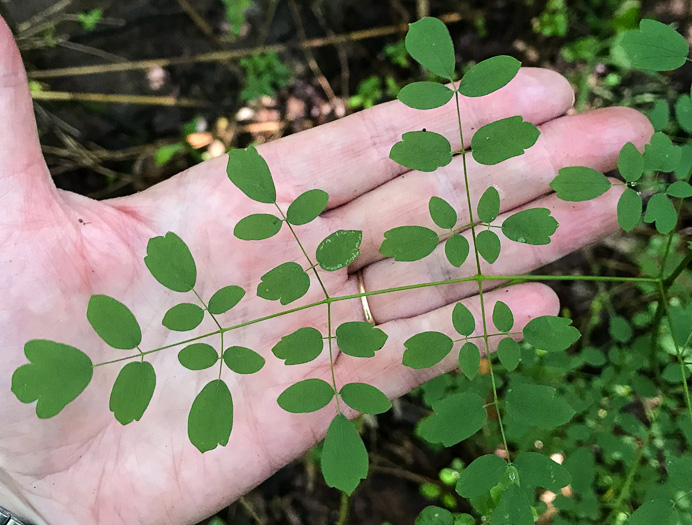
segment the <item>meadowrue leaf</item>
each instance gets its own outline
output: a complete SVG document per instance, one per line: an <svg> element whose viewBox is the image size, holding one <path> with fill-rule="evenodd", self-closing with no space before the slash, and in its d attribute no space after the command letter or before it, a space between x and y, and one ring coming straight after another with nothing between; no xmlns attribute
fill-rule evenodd
<svg viewBox="0 0 692 525"><path fill-rule="evenodd" d="M632 336L632 329L627 319L621 316L614 316L610 318L609 329L610 335L617 341L624 343L628 342Z"/></svg>
<svg viewBox="0 0 692 525"><path fill-rule="evenodd" d="M532 452L523 452L518 454L513 463L519 472L522 488L532 491L537 487L541 487L554 492L559 493L562 488L570 484L571 480L571 476L568 470L563 466L554 461L546 455Z"/></svg>
<svg viewBox="0 0 692 525"><path fill-rule="evenodd" d="M570 421L575 412L566 400L558 396L555 388L543 385L523 384L515 384L505 396L507 408L507 412L512 418L529 426L533 426L549 430L556 428Z"/></svg>
<svg viewBox="0 0 692 525"><path fill-rule="evenodd" d="M368 454L364 444L353 423L347 419L344 415L339 413L334 418L329 426L322 450L321 461L321 467L324 478L327 485L342 491L349 495L353 492L363 478L367 478L369 463Z"/></svg>
<svg viewBox="0 0 692 525"><path fill-rule="evenodd" d="M552 316L540 316L529 321L525 326L523 330L524 340L536 348L548 351L560 351L565 350L580 338L580 333L575 327L571 326L572 320L567 318Z"/></svg>
<svg viewBox="0 0 692 525"><path fill-rule="evenodd" d="M575 202L587 201L595 198L607 192L611 185L610 181L600 172L594 169L586 167L566 167L559 170L557 175L549 185L556 193L558 198L566 201Z"/></svg>
<svg viewBox="0 0 692 525"><path fill-rule="evenodd" d="M453 229L458 219L457 214L453 207L448 202L441 198L434 196L430 198L429 205L429 212L434 223L439 227L443 229Z"/></svg>
<svg viewBox="0 0 692 525"><path fill-rule="evenodd" d="M238 239L245 240L261 240L269 238L275 235L280 231L283 221L279 218L271 214L252 214L240 220L236 225L234 229L234 234Z"/></svg>
<svg viewBox="0 0 692 525"><path fill-rule="evenodd" d="M276 267L263 275L260 282L257 287L257 295L262 298L268 300L279 300L282 305L288 304L302 297L307 293L310 286L310 278L300 265L294 262L286 262Z"/></svg>
<svg viewBox="0 0 692 525"><path fill-rule="evenodd" d="M371 385L364 383L354 383L345 384L340 390L339 394L345 403L350 407L358 412L366 414L380 414L389 410L392 405L386 395L377 388Z"/></svg>
<svg viewBox="0 0 692 525"><path fill-rule="evenodd" d="M455 519L453 515L449 510L435 506L426 506L416 518L414 525L455 525Z"/></svg>
<svg viewBox="0 0 692 525"><path fill-rule="evenodd" d="M368 322L345 322L338 326L336 330L336 336L337 344L341 352L354 357L361 357L366 358L374 356L376 351L380 350L384 345L387 340L388 336L385 332Z"/></svg>
<svg viewBox="0 0 692 525"><path fill-rule="evenodd" d="M423 81L425 82L414 82L403 87L397 96L398 99L406 105L412 108L422 110L432 109L440 107L446 104L452 97L454 93L451 89L440 83Z"/></svg>
<svg viewBox="0 0 692 525"><path fill-rule="evenodd" d="M682 491L688 492L692 491L692 460L688 457L669 457L666 463L666 469L668 473L669 479L676 488Z"/></svg>
<svg viewBox="0 0 692 525"><path fill-rule="evenodd" d="M233 425L233 402L231 393L224 381L217 379L206 384L196 397L191 407L188 418L188 436L192 444L202 453L215 449L219 445L223 446L227 445Z"/></svg>
<svg viewBox="0 0 692 525"><path fill-rule="evenodd" d="M266 162L259 154L254 146L250 146L245 149L235 149L228 153L227 174L232 183L248 197L258 202L270 204L276 202L276 192L273 180L268 166Z"/></svg>
<svg viewBox="0 0 692 525"><path fill-rule="evenodd" d="M279 395L277 402L281 408L290 413L308 413L317 411L327 406L334 396L334 390L330 384L323 380L316 378L310 378L298 382L290 386Z"/></svg>
<svg viewBox="0 0 692 525"><path fill-rule="evenodd" d="M477 215L481 222L490 223L496 219L500 210L500 196L496 188L490 185L484 192L479 201L477 208Z"/></svg>
<svg viewBox="0 0 692 525"><path fill-rule="evenodd" d="M470 463L461 473L456 485L456 492L461 496L468 499L480 496L490 491L500 480L506 471L508 465L506 461L499 457L493 454L488 454L477 458Z"/></svg>
<svg viewBox="0 0 692 525"><path fill-rule="evenodd" d="M674 182L667 188L666 193L672 197L681 198L687 198L692 197L692 185L684 181L678 181Z"/></svg>
<svg viewBox="0 0 692 525"><path fill-rule="evenodd" d="M436 248L438 241L438 235L432 230L428 228L420 226L400 226L386 231L384 235L385 239L382 243L379 249L380 253L386 257L393 257L395 261L403 261L407 262L419 260L431 254Z"/></svg>
<svg viewBox="0 0 692 525"><path fill-rule="evenodd" d="M501 243L499 238L493 231L487 230L482 230L476 237L476 243L479 254L490 264L494 263L499 256L501 248Z"/></svg>
<svg viewBox="0 0 692 525"><path fill-rule="evenodd" d="M649 525L653 524L660 525L677 525L680 523L677 513L673 504L669 499L654 499L643 504L633 513L625 523L625 525Z"/></svg>
<svg viewBox="0 0 692 525"><path fill-rule="evenodd" d="M488 165L494 165L514 157L522 155L524 151L535 144L540 134L539 130L531 122L525 122L521 116L513 116L490 123L477 130L472 139L471 148L474 159L481 164Z"/></svg>
<svg viewBox="0 0 692 525"><path fill-rule="evenodd" d="M661 99L657 99L654 104L654 105L647 115L655 131L662 131L668 124L670 117L670 108L668 102Z"/></svg>
<svg viewBox="0 0 692 525"><path fill-rule="evenodd" d="M127 350L136 348L141 343L142 335L140 327L134 315L124 304L107 295L92 295L89 301L87 309L87 319L100 338L113 348Z"/></svg>
<svg viewBox="0 0 692 525"><path fill-rule="evenodd" d="M682 150L680 147L674 145L669 137L665 134L661 132L655 132L649 143L645 146L645 150L643 156L645 169L651 171L672 172L677 168L681 158Z"/></svg>
<svg viewBox="0 0 692 525"><path fill-rule="evenodd" d="M517 342L509 336L501 340L498 345L497 352L498 357L503 366L510 372L516 369L521 359L521 350Z"/></svg>
<svg viewBox="0 0 692 525"><path fill-rule="evenodd" d="M457 303L454 308L452 314L452 322L455 329L460 335L468 336L472 334L475 329L475 319L473 315L467 307L461 303Z"/></svg>
<svg viewBox="0 0 692 525"><path fill-rule="evenodd" d="M460 350L458 358L460 368L463 373L469 380L473 380L478 373L480 368L481 355L477 345L471 342L466 342Z"/></svg>
<svg viewBox="0 0 692 525"><path fill-rule="evenodd" d="M502 225L503 234L512 241L534 245L546 245L550 243L551 236L555 233L559 225L558 221L551 214L550 210L546 208L533 208L517 212L505 219Z"/></svg>
<svg viewBox="0 0 692 525"><path fill-rule="evenodd" d="M463 95L469 97L479 97L487 95L500 89L509 83L517 74L521 66L521 62L514 58L506 55L500 55L484 60L473 66L465 73L459 84L459 92Z"/></svg>
<svg viewBox="0 0 692 525"><path fill-rule="evenodd" d="M430 17L426 17L409 25L409 29L405 38L405 46L408 53L420 64L434 74L452 81L454 75L455 59L454 46L448 30L444 23L438 19Z"/></svg>
<svg viewBox="0 0 692 525"><path fill-rule="evenodd" d="M36 416L42 419L50 418L56 415L80 394L91 381L93 374L92 360L83 352L71 346L47 340L35 339L27 342L24 347L24 353L29 362L16 369L12 376L11 390L22 403L31 403L36 401Z"/></svg>
<svg viewBox="0 0 692 525"><path fill-rule="evenodd" d="M675 114L679 125L686 133L692 133L692 98L688 95L681 95L676 102L675 107Z"/></svg>
<svg viewBox="0 0 692 525"><path fill-rule="evenodd" d="M154 392L156 381L156 376L153 366L147 361L129 363L122 368L117 377L111 392L109 406L116 419L123 425L140 420L149 404Z"/></svg>
<svg viewBox="0 0 692 525"><path fill-rule="evenodd" d="M407 168L427 172L432 172L441 167L448 165L452 159L451 145L445 137L437 133L428 131L412 131L402 134L402 140L394 144L390 151L390 159Z"/></svg>
<svg viewBox="0 0 692 525"><path fill-rule="evenodd" d="M442 333L434 331L427 331L415 335L406 340L404 344L405 349L402 361L404 365L414 369L423 369L433 366L438 363L449 354L453 346L453 340L446 335Z"/></svg>
<svg viewBox="0 0 692 525"><path fill-rule="evenodd" d="M636 227L640 220L643 208L643 204L642 199L639 193L627 187L618 200L617 211L618 222L624 231L629 232L633 230Z"/></svg>
<svg viewBox="0 0 692 525"><path fill-rule="evenodd" d="M262 369L266 361L260 354L248 348L240 346L231 346L224 351L223 358L224 362L229 369L238 374L253 374Z"/></svg>
<svg viewBox="0 0 692 525"><path fill-rule="evenodd" d="M322 335L318 330L312 327L303 327L283 337L271 350L277 358L284 360L286 365L304 364L317 358L323 350L324 342Z"/></svg>
<svg viewBox="0 0 692 525"><path fill-rule="evenodd" d="M329 195L321 189L313 189L304 192L295 199L289 206L286 215L288 223L295 225L304 225L314 220L324 211L328 203Z"/></svg>
<svg viewBox="0 0 692 525"><path fill-rule="evenodd" d="M362 241L362 231L358 230L337 230L324 239L317 248L316 253L316 258L321 268L327 271L335 271L348 266L360 255L359 247Z"/></svg>
<svg viewBox="0 0 692 525"><path fill-rule="evenodd" d="M184 347L178 354L178 360L182 366L190 370L201 370L209 368L216 364L219 358L218 354L215 348L206 343L194 343Z"/></svg>
<svg viewBox="0 0 692 525"><path fill-rule="evenodd" d="M670 233L675 227L677 223L677 214L673 205L665 194L661 193L657 193L652 196L648 202L646 207L646 211L644 215L644 221L648 223L655 223L656 229L659 233L664 234Z"/></svg>
<svg viewBox="0 0 692 525"><path fill-rule="evenodd" d="M208 310L211 314L216 315L222 314L228 311L238 304L245 294L245 290L239 286L232 285L221 288L213 294L208 303Z"/></svg>
<svg viewBox="0 0 692 525"><path fill-rule="evenodd" d="M434 402L432 406L434 413L420 422L419 430L422 437L432 443L440 443L447 447L454 445L470 437L483 427L488 417L481 397L474 393L465 392L450 395Z"/></svg>
<svg viewBox="0 0 692 525"><path fill-rule="evenodd" d="M168 232L163 236L154 237L149 240L147 246L147 254L144 259L145 264L155 279L168 289L178 292L190 292L196 284L196 267L195 262L189 249L182 239L172 232Z"/></svg>
<svg viewBox="0 0 692 525"><path fill-rule="evenodd" d="M680 159L677 166L674 171L675 176L678 180L687 181L689 180L692 173L692 144L683 144L680 148L681 152Z"/></svg>
<svg viewBox="0 0 692 525"><path fill-rule="evenodd" d="M645 19L640 22L640 29L627 31L621 41L621 45L630 61L632 67L645 70L664 71L674 70L684 65L689 51L689 47L684 37L672 28L655 20Z"/></svg>
<svg viewBox="0 0 692 525"><path fill-rule="evenodd" d="M181 303L169 309L164 316L162 323L166 328L176 331L188 331L197 328L202 321L204 316L204 310L196 304L188 303Z"/></svg>
<svg viewBox="0 0 692 525"><path fill-rule="evenodd" d="M494 306L493 311L493 322L496 328L501 332L508 332L512 329L514 322L514 318L511 309L503 301L497 301Z"/></svg>
<svg viewBox="0 0 692 525"><path fill-rule="evenodd" d="M644 171L644 161L642 155L637 148L632 142L629 142L624 145L619 154L617 163L620 174L629 182L634 182L640 179Z"/></svg>
<svg viewBox="0 0 692 525"><path fill-rule="evenodd" d="M513 483L506 489L502 493L497 506L493 512L493 516L492 521L493 525L534 525L534 520L531 505L525 492L517 485Z"/></svg>
<svg viewBox="0 0 692 525"><path fill-rule="evenodd" d="M464 263L468 256L470 251L470 246L468 240L462 235L454 235L445 241L445 254L449 263L453 266L458 268Z"/></svg>

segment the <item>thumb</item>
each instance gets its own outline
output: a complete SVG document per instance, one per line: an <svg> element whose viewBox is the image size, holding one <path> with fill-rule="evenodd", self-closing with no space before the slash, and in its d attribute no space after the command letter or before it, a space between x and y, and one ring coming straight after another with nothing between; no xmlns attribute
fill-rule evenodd
<svg viewBox="0 0 692 525"><path fill-rule="evenodd" d="M0 123L0 202L0 208L12 212L24 211L28 203L32 207L46 203L56 198L56 191L41 152L33 109L33 105L23 64L12 34L6 22L0 16Z"/></svg>

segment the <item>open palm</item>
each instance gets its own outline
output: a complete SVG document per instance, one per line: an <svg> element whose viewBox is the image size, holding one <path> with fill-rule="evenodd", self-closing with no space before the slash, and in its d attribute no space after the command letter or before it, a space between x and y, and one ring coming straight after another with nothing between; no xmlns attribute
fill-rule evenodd
<svg viewBox="0 0 692 525"><path fill-rule="evenodd" d="M0 504L38 523L83 524L194 523L251 489L323 437L336 409L333 404L312 414L292 415L278 407L276 397L291 384L308 377L332 379L328 351L307 365L286 366L270 352L280 338L306 325L328 332L324 305L227 332L223 344L249 347L266 358L266 365L256 374L245 376L222 370L235 406L233 429L228 445L203 454L189 442L186 429L191 402L205 385L219 376L218 367L192 372L179 365L176 347L147 355L157 374L156 391L142 420L122 426L108 409L110 391L122 364L98 366L86 391L54 418L39 421L32 405L20 403L10 390L13 371L27 363L23 346L31 339L48 339L80 348L95 364L133 354L105 346L84 317L91 295L106 293L132 309L142 329L142 350L157 348L217 329L209 315L196 330L180 335L161 326L162 315L177 302L196 302L195 294L180 295L161 286L143 264L149 239L173 231L187 243L198 265L195 291L205 301L222 286L238 285L248 292L235 308L216 317L226 327L285 310L280 304L257 297L259 277L286 260L309 266L288 228L265 242L240 241L232 234L237 221L250 214L276 211L247 198L227 179L225 157L209 161L137 195L101 202L55 189L40 151L24 69L8 28L0 26L0 211L0 324L3 328L0 371ZM396 263L377 252L385 231L401 224L431 224L426 207L431 195L446 198L463 217L468 215L460 158L433 174L408 171L388 159L389 150L405 131L426 127L447 136L454 148L459 149L456 115L450 105L423 113L394 102L258 148L272 170L282 210L302 192L316 187L329 193L328 210L314 223L294 229L311 258L321 240L336 229L363 230L362 255L348 269L319 273L330 296L359 293L355 271L362 271L367 291L476 274L475 263L469 259L459 270L448 265L440 248L427 259L412 263ZM561 225L549 246L536 247L508 242L488 273L515 274L532 270L614 230L614 192L578 207L549 196L548 183L562 166L578 164L604 170L612 168L620 148L629 140L641 147L651 133L646 119L625 108L563 118L572 101L572 91L563 77L545 70L525 69L503 90L487 97L461 102L466 136L485 123L516 114L540 126L542 137L527 153L494 169L469 162L473 205L486 187L493 184L501 194L503 213L530 204L548 207ZM369 301L378 326L390 336L385 347L367 361L334 351L336 384L368 381L393 398L456 366L451 356L433 368L417 371L402 366L403 340L427 328L451 333L451 308L460 299L474 314L480 311L474 282L372 296ZM556 314L558 301L548 287L527 283L486 294L486 309L500 298L514 310L518 328L537 315ZM332 328L345 321L364 321L360 300L347 300L332 304ZM289 307L322 300L324 293L312 273L309 293ZM219 348L219 335L204 340Z"/></svg>

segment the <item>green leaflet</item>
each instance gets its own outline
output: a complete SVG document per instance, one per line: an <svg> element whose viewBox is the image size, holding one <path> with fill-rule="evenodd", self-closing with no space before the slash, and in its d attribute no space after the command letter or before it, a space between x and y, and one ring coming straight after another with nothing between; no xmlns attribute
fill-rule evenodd
<svg viewBox="0 0 692 525"><path fill-rule="evenodd" d="M655 101L654 105L647 115L655 131L661 131L668 125L670 117L670 108L668 102L664 100L659 99Z"/></svg>
<svg viewBox="0 0 692 525"><path fill-rule="evenodd" d="M619 171L626 181L630 182L634 182L640 179L644 171L644 161L642 156L637 148L632 142L629 142L624 145L619 154L617 163Z"/></svg>
<svg viewBox="0 0 692 525"><path fill-rule="evenodd" d="M144 259L146 266L157 281L168 289L179 292L189 292L194 288L196 280L196 267L195 262L189 249L182 239L171 231L162 236L151 238L147 245L147 254Z"/></svg>
<svg viewBox="0 0 692 525"><path fill-rule="evenodd" d="M609 334L617 341L624 343L628 342L631 338L633 334L632 329L628 321L622 316L614 316L610 318L609 329Z"/></svg>
<svg viewBox="0 0 692 525"><path fill-rule="evenodd" d="M503 366L510 372L516 369L521 359L521 350L517 342L509 336L501 340L498 344L497 355Z"/></svg>
<svg viewBox="0 0 692 525"><path fill-rule="evenodd" d="M479 254L490 264L494 263L499 256L501 248L501 243L499 237L492 230L483 230L476 235L476 244Z"/></svg>
<svg viewBox="0 0 692 525"><path fill-rule="evenodd" d="M206 343L194 343L184 347L178 354L178 359L181 365L190 370L201 370L209 368L218 362L219 357L217 351L210 345Z"/></svg>
<svg viewBox="0 0 692 525"><path fill-rule="evenodd" d="M277 402L281 408L290 413L310 413L322 409L331 401L335 394L331 385L322 379L310 378L298 382L290 386L279 395Z"/></svg>
<svg viewBox="0 0 692 525"><path fill-rule="evenodd" d="M558 221L551 214L550 210L546 208L533 208L517 212L505 219L502 225L503 234L509 239L513 241L533 245L546 245L550 243L551 236L555 233L559 225Z"/></svg>
<svg viewBox="0 0 692 525"><path fill-rule="evenodd" d="M286 365L304 364L317 358L323 350L324 342L322 335L318 330L312 327L303 327L283 337L271 350L277 358L284 360Z"/></svg>
<svg viewBox="0 0 692 525"><path fill-rule="evenodd" d="M692 185L684 181L679 180L679 181L674 182L667 188L666 193L672 197L681 198L687 198L692 197Z"/></svg>
<svg viewBox="0 0 692 525"><path fill-rule="evenodd" d="M533 426L549 430L563 425L571 420L575 412L566 400L558 396L555 388L543 385L527 384L516 384L510 389L505 398L507 407L507 414L514 419L528 426Z"/></svg>
<svg viewBox="0 0 692 525"><path fill-rule="evenodd" d="M222 314L228 311L238 304L245 294L245 290L238 286L232 285L221 288L213 294L208 303L208 310L210 314L217 315Z"/></svg>
<svg viewBox="0 0 692 525"><path fill-rule="evenodd" d="M319 189L313 189L305 192L300 195L290 204L286 214L287 222L293 225L303 225L312 221L320 215L325 209L327 205L329 197L327 193Z"/></svg>
<svg viewBox="0 0 692 525"><path fill-rule="evenodd" d="M310 285L310 278L300 265L294 262L286 262L276 267L263 275L260 282L257 287L257 295L262 298L268 300L279 300L282 305L288 304L302 297L308 292Z"/></svg>
<svg viewBox="0 0 692 525"><path fill-rule="evenodd" d="M692 144L685 144L680 146L681 152L680 159L677 166L674 171L675 176L678 180L687 181L689 180L692 173Z"/></svg>
<svg viewBox="0 0 692 525"><path fill-rule="evenodd" d="M434 331L427 331L415 335L404 341L405 349L402 361L404 365L414 369L423 369L433 366L438 363L449 354L453 346L453 340L446 335L442 333Z"/></svg>
<svg viewBox="0 0 692 525"><path fill-rule="evenodd" d="M645 150L643 155L644 165L646 170L654 171L671 172L677 169L681 160L682 148L674 145L669 137L661 132L656 132L652 137L649 143L645 146Z"/></svg>
<svg viewBox="0 0 692 525"><path fill-rule="evenodd" d="M660 525L678 525L680 522L675 508L670 500L666 499L655 499L645 503L634 512L627 521L625 525L649 525L653 524Z"/></svg>
<svg viewBox="0 0 692 525"><path fill-rule="evenodd" d="M575 327L571 326L572 320L567 318L552 316L540 316L529 321L525 326L523 330L523 335L526 342L539 349L550 351L560 351L565 350L580 338L580 333Z"/></svg>
<svg viewBox="0 0 692 525"><path fill-rule="evenodd" d="M513 463L519 473L521 482L521 486L529 492L531 492L537 487L541 487L554 492L559 493L562 488L570 484L571 480L571 476L568 470L562 465L557 463L546 455L533 452L521 452L515 459Z"/></svg>
<svg viewBox="0 0 692 525"><path fill-rule="evenodd" d="M316 253L316 259L322 269L329 271L335 271L347 266L357 259L360 254L359 248L362 241L362 231L358 230L337 230L324 239L317 248Z"/></svg>
<svg viewBox="0 0 692 525"><path fill-rule="evenodd" d="M675 107L675 113L678 123L683 130L688 133L692 133L692 98L688 95L681 95L676 102Z"/></svg>
<svg viewBox="0 0 692 525"><path fill-rule="evenodd" d="M568 454L563 463L569 472L572 478L571 488L578 494L584 494L591 490L595 479L595 460L594 453L590 448L580 447Z"/></svg>
<svg viewBox="0 0 692 525"><path fill-rule="evenodd" d="M451 37L444 23L435 18L427 17L409 25L409 29L405 38L405 47L412 58L431 72L441 77L452 80L454 75L455 59L454 49Z"/></svg>
<svg viewBox="0 0 692 525"><path fill-rule="evenodd" d="M507 469L508 463L501 458L493 454L489 454L477 458L462 471L456 485L456 492L461 496L465 498L474 498L482 495L486 493L499 482Z"/></svg>
<svg viewBox="0 0 692 525"><path fill-rule="evenodd" d="M374 356L376 351L380 350L384 345L388 337L386 333L369 322L346 322L339 325L336 330L336 338L337 344L341 352L354 357L361 357L365 358Z"/></svg>
<svg viewBox="0 0 692 525"><path fill-rule="evenodd" d="M675 227L677 223L677 213L673 205L665 194L661 193L657 193L652 196L648 202L646 207L646 211L644 215L644 221L648 223L655 223L656 228L659 233L664 234L670 233Z"/></svg>
<svg viewBox="0 0 692 525"><path fill-rule="evenodd" d="M503 491L498 504L493 513L492 525L533 525L534 521L530 503L526 494L519 486L513 483L508 488Z"/></svg>
<svg viewBox="0 0 692 525"><path fill-rule="evenodd" d="M460 93L465 96L472 97L479 97L487 95L500 89L509 83L517 74L521 66L521 62L512 57L505 55L501 55L484 60L473 66L465 73L458 87Z"/></svg>
<svg viewBox="0 0 692 525"><path fill-rule="evenodd" d="M111 392L109 407L118 421L123 425L140 420L149 404L154 392L156 381L156 376L153 366L147 361L129 363L124 366L117 377Z"/></svg>
<svg viewBox="0 0 692 525"><path fill-rule="evenodd" d="M276 192L273 180L268 166L266 162L259 154L254 146L249 146L248 148L232 150L228 155L227 174L232 183L248 197L258 202L270 204L276 202Z"/></svg>
<svg viewBox="0 0 692 525"><path fill-rule="evenodd" d="M470 380L473 380L479 372L481 358L480 351L475 343L470 342L466 342L460 350L458 358L459 366L464 375Z"/></svg>
<svg viewBox="0 0 692 525"><path fill-rule="evenodd" d="M492 316L495 327L501 332L508 332L512 329L514 322L514 318L511 309L503 301L497 301L494 306Z"/></svg>
<svg viewBox="0 0 692 525"><path fill-rule="evenodd" d="M473 158L482 165L494 165L514 157L522 155L524 151L535 144L540 134L539 130L529 122L525 122L521 116L513 116L490 123L477 130L472 139L471 145Z"/></svg>
<svg viewBox="0 0 692 525"><path fill-rule="evenodd" d="M140 344L142 337L141 329L134 315L124 304L111 297L104 295L91 295L87 310L87 318L92 327L103 341L114 348L127 350L136 348Z"/></svg>
<svg viewBox="0 0 692 525"><path fill-rule="evenodd" d="M353 492L363 478L367 478L369 462L367 451L360 436L355 427L344 415L339 413L334 418L329 426L322 451L321 462L322 473L328 486L336 488L349 495Z"/></svg>
<svg viewBox="0 0 692 525"><path fill-rule="evenodd" d="M595 198L603 194L610 189L611 185L610 181L600 172L591 168L585 167L566 167L559 170L558 174L549 185L556 193L558 198L566 201L575 202L587 201Z"/></svg>
<svg viewBox="0 0 692 525"><path fill-rule="evenodd" d="M448 202L441 198L434 196L430 198L428 209L429 207L429 212L434 223L439 227L443 229L453 229L458 219L457 214L453 207Z"/></svg>
<svg viewBox="0 0 692 525"><path fill-rule="evenodd" d="M390 159L409 169L427 172L432 172L441 167L448 165L452 160L451 146L448 140L440 134L428 131L412 131L402 134L402 140L394 144L390 151Z"/></svg>
<svg viewBox="0 0 692 525"><path fill-rule="evenodd" d="M265 359L258 353L248 348L240 346L231 346L226 349L223 354L223 358L224 362L229 369L236 373L245 375L255 373L262 369L265 363Z"/></svg>
<svg viewBox="0 0 692 525"><path fill-rule="evenodd" d="M638 224L642 214L643 204L642 199L639 193L627 187L618 200L617 211L618 222L624 231L629 232L633 230Z"/></svg>
<svg viewBox="0 0 692 525"><path fill-rule="evenodd" d="M391 403L385 394L375 387L365 383L348 383L341 388L339 395L347 405L358 412L366 414L380 414L387 411L392 407Z"/></svg>
<svg viewBox="0 0 692 525"><path fill-rule="evenodd" d="M452 323L456 331L461 335L468 336L472 334L475 329L475 319L473 315L467 307L461 303L457 303L454 308L452 314Z"/></svg>
<svg viewBox="0 0 692 525"><path fill-rule="evenodd" d="M417 517L414 525L455 525L455 519L453 515L449 510L435 506L426 506Z"/></svg>
<svg viewBox="0 0 692 525"><path fill-rule="evenodd" d="M181 303L169 309L163 317L162 324L170 330L179 331L188 331L197 328L202 321L204 316L204 310L196 304L188 303Z"/></svg>
<svg viewBox="0 0 692 525"><path fill-rule="evenodd" d="M679 68L685 63L689 51L689 47L684 37L668 26L654 20L645 19L640 22L639 30L633 30L626 32L620 44L629 58L632 67L641 69L659 71L667 71Z"/></svg>
<svg viewBox="0 0 692 525"><path fill-rule="evenodd" d="M231 394L226 383L218 378L206 384L196 397L191 407L188 418L188 436L192 444L202 453L215 449L219 445L223 446L227 445L233 425L233 402Z"/></svg>
<svg viewBox="0 0 692 525"><path fill-rule="evenodd" d="M679 490L687 492L692 491L692 460L688 457L669 457L666 462L666 470L667 470L670 482Z"/></svg>
<svg viewBox="0 0 692 525"><path fill-rule="evenodd" d="M271 214L252 214L240 220L236 225L234 229L234 235L241 240L261 240L269 238L275 235L280 231L283 221L279 218Z"/></svg>
<svg viewBox="0 0 692 525"><path fill-rule="evenodd" d="M445 105L452 97L454 92L446 86L435 82L414 82L403 87L397 97L402 102L411 108L423 110L432 109Z"/></svg>
<svg viewBox="0 0 692 525"><path fill-rule="evenodd" d="M477 213L479 220L486 223L490 223L496 219L500 210L500 194L494 186L490 186L484 192L479 201L477 208Z"/></svg>
<svg viewBox="0 0 692 525"><path fill-rule="evenodd" d="M470 251L470 246L468 240L462 235L455 235L446 240L444 245L445 249L445 254L448 261L451 265L458 268L464 263L467 258Z"/></svg>
<svg viewBox="0 0 692 525"><path fill-rule="evenodd" d="M404 261L409 262L419 260L431 254L435 249L438 243L438 235L432 230L428 228L420 226L401 226L386 231L384 235L385 239L382 243L379 250L381 254L387 257L393 257L395 261Z"/></svg>
<svg viewBox="0 0 692 525"><path fill-rule="evenodd" d="M47 340L35 339L27 342L24 347L24 352L29 363L21 366L15 370L12 376L11 390L22 403L31 403L36 401L36 416L42 419L50 418L56 415L80 394L91 381L93 374L92 361L85 353L71 346Z"/></svg>
<svg viewBox="0 0 692 525"><path fill-rule="evenodd" d="M419 429L421 436L431 443L440 443L447 447L454 445L470 437L483 427L487 418L487 414L483 405L483 401L477 394L466 392L449 395L433 403L433 414L420 422Z"/></svg>

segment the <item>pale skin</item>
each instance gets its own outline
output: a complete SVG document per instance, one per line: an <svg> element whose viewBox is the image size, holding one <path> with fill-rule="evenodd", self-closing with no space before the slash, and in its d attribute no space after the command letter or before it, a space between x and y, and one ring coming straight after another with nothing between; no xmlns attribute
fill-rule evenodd
<svg viewBox="0 0 692 525"><path fill-rule="evenodd" d="M324 305L225 334L225 343L250 347L266 357L266 366L256 375L240 376L225 369L223 376L235 398L235 422L228 445L202 454L187 440L187 413L197 392L218 374L218 367L194 373L179 366L175 347L149 356L157 372L157 389L142 420L122 427L108 409L110 390L122 364L97 367L88 389L56 417L39 421L32 405L20 403L10 390L12 372L27 362L22 349L30 339L45 338L78 347L97 363L131 354L105 346L87 322L85 311L91 294L109 294L129 306L142 327L145 351L187 338L161 326L162 316L172 305L195 298L165 290L142 264L149 238L174 230L188 244L199 266L196 290L206 301L217 288L233 284L248 290L244 300L219 319L225 327L283 310L281 305L258 298L255 291L261 275L286 260L308 265L287 228L268 241L246 242L232 236L236 221L251 213L272 213L272 207L249 200L226 178L226 157L208 161L150 189L130 197L98 202L54 187L41 153L23 65L7 26L0 24L0 315L3 333L0 381L0 504L37 524L185 524L197 522L240 497L323 438L336 409L334 403L313 414L290 415L277 406L276 398L287 386L310 376L332 381L327 350L311 364L287 367L272 355L271 347L283 336L307 325L328 333ZM282 210L305 189L321 188L330 194L328 210L313 223L295 229L309 255L332 230L363 229L362 255L349 269L320 273L330 296L357 294L356 270L362 269L367 291L476 274L475 262L470 259L459 269L451 268L440 248L423 262L395 263L377 253L385 231L398 225L417 224L433 227L426 208L431 195L446 198L465 219L468 215L460 156L435 174L410 173L388 159L388 151L404 131L426 128L446 135L456 150L460 147L454 105L420 113L394 101L324 126L259 147L271 170ZM602 170L614 169L619 149L630 140L641 149L653 132L643 115L621 107L564 117L574 98L567 80L548 70L524 69L506 88L485 98L460 101L466 142L481 124L517 114L539 126L543 135L525 155L491 168L468 161L473 204L488 185L495 185L502 196L502 214L526 205L548 207L561 225L549 246L533 247L507 241L497 262L482 271L500 275L528 272L617 230L615 211L618 188L587 204L565 203L550 195L548 184L562 166L583 165ZM474 282L371 297L369 302L379 327L389 335L386 346L367 361L334 352L336 385L356 381L371 382L393 399L457 365L453 354L432 369L417 371L402 366L403 341L417 332L436 329L458 339L451 326L452 305L461 300L479 317L478 288ZM535 282L484 293L488 312L499 298L514 310L516 330L536 316L558 313L558 299L548 287ZM364 319L360 300L333 303L332 325ZM313 274L310 292L291 307L321 300L323 293ZM191 336L216 329L209 318ZM218 335L207 341L218 346Z"/></svg>

